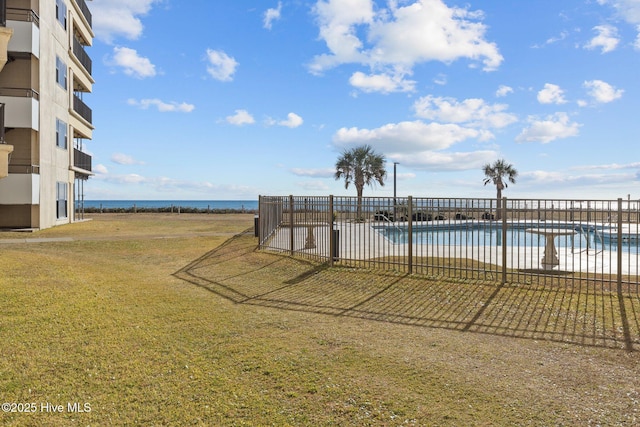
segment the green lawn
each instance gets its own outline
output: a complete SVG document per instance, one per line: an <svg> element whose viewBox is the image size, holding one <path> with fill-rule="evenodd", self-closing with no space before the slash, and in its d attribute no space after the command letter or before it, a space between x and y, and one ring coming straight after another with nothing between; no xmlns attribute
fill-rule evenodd
<svg viewBox="0 0 640 427"><path fill-rule="evenodd" d="M32 233L0 233L0 240L14 239L20 243L0 243L0 400L34 412L1 412L0 424L22 426L107 425L320 426L395 426L632 425L640 423L640 355L621 348L613 300L552 290L447 281L434 282L415 277L339 267L330 268L307 261L254 251L253 215L97 214L92 221ZM637 343L640 302L631 299L627 313ZM69 238L63 241L21 243L24 238Z"/></svg>

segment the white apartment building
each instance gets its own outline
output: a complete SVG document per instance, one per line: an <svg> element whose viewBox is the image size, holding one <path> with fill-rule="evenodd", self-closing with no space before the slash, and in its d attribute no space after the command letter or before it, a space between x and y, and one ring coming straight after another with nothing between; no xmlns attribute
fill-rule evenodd
<svg viewBox="0 0 640 427"><path fill-rule="evenodd" d="M92 17L85 0L0 0L0 81L0 167L0 228L41 229L72 222L81 218L84 198L84 183L92 175L91 156L84 151L84 142L92 138L92 111L83 100L83 95L91 92L93 83L91 59L84 49L93 42Z"/></svg>

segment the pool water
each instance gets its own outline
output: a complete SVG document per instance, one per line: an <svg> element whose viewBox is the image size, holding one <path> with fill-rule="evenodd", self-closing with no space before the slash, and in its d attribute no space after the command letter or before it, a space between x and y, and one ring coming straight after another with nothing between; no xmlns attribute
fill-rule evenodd
<svg viewBox="0 0 640 427"><path fill-rule="evenodd" d="M426 245L488 246L503 246L503 237L501 225L469 224L464 226L458 225L442 225L434 226L414 225L411 240L413 244ZM593 249L617 250L617 237L608 230L591 227L587 229L580 227L559 227L557 225L552 228L562 228L573 229L576 234L565 236L555 236L554 241L557 248L570 248L574 250ZM527 228L534 228L530 225L511 226L507 228L504 246L537 247L545 247L545 236L527 232ZM386 225L381 227L374 227L385 237L395 244L406 244L409 240L407 225ZM623 250L638 253L639 242L636 234L623 238Z"/></svg>

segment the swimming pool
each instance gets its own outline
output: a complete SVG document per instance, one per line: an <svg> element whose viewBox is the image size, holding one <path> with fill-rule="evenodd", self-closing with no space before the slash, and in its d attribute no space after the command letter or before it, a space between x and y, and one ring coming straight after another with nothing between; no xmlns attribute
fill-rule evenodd
<svg viewBox="0 0 640 427"><path fill-rule="evenodd" d="M553 237L556 247L575 250L592 249L617 250L618 233L613 227L578 224L542 224L520 223L508 225L505 238L503 236L501 224L485 223L476 223L436 224L416 224L412 226L411 240L413 244L423 245L488 246L503 246L504 238L504 246L521 247L545 247L546 237L527 230L559 229L573 231L570 235ZM389 224L373 226L381 235L395 244L407 244L409 240L408 226L404 224ZM640 242L637 234L624 233L622 237L622 250L634 253L639 253Z"/></svg>

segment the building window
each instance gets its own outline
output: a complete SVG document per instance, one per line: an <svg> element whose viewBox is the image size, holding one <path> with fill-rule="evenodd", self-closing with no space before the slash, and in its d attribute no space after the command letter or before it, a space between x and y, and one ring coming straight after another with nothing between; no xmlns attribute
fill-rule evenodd
<svg viewBox="0 0 640 427"><path fill-rule="evenodd" d="M65 63L58 57L56 57L56 82L62 87L66 90L67 90L67 68Z"/></svg>
<svg viewBox="0 0 640 427"><path fill-rule="evenodd" d="M67 149L67 142L68 138L67 133L67 123L59 119L56 119L56 145L60 148Z"/></svg>
<svg viewBox="0 0 640 427"><path fill-rule="evenodd" d="M64 1L65 0L56 0L56 17L59 22L63 27L66 31L67 27L67 7Z"/></svg>
<svg viewBox="0 0 640 427"><path fill-rule="evenodd" d="M56 182L56 211L57 219L67 218L67 200L68 196L67 187L67 183L63 182Z"/></svg>

